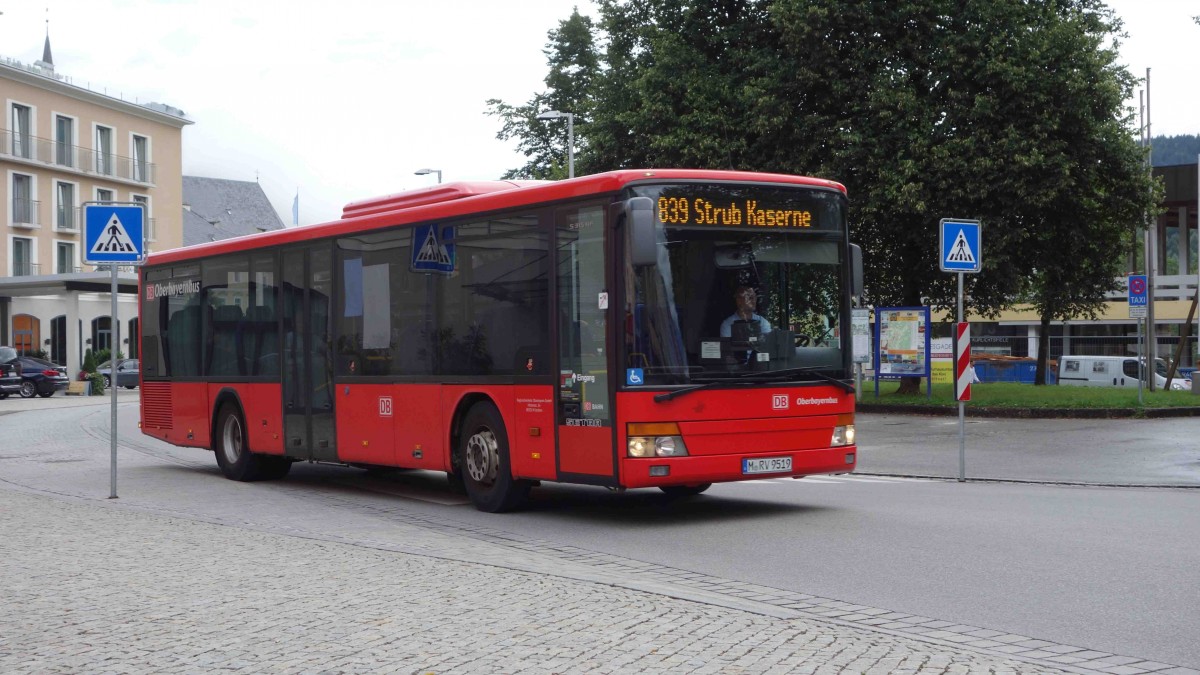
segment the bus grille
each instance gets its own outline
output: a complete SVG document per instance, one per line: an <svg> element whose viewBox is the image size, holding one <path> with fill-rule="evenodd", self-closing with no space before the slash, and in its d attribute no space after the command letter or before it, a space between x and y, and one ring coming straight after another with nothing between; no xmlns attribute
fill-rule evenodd
<svg viewBox="0 0 1200 675"><path fill-rule="evenodd" d="M169 430L173 428L172 407L172 392L170 383L162 382L143 382L142 389L143 424L146 426Z"/></svg>

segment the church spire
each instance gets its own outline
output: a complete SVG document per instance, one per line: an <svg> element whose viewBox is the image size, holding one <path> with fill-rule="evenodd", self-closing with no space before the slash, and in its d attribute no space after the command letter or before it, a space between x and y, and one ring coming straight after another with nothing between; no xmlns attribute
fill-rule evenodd
<svg viewBox="0 0 1200 675"><path fill-rule="evenodd" d="M34 64L51 72L54 72L54 67L50 45L49 30L49 20L47 15L46 23L46 34L42 59ZM49 10L47 9L47 14Z"/></svg>

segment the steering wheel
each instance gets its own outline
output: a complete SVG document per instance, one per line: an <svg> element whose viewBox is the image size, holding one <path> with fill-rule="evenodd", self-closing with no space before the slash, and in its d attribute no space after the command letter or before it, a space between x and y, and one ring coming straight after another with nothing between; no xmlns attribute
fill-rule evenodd
<svg viewBox="0 0 1200 675"><path fill-rule="evenodd" d="M795 334L795 347L808 347L812 345L813 341L812 337L806 334Z"/></svg>

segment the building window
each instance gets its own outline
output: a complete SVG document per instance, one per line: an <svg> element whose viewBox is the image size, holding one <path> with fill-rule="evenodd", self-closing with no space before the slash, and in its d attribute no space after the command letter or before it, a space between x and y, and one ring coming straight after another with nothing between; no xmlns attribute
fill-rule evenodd
<svg viewBox="0 0 1200 675"><path fill-rule="evenodd" d="M35 262L34 249L34 240L28 238L18 237L12 237L12 276L28 276L37 274L37 266Z"/></svg>
<svg viewBox="0 0 1200 675"><path fill-rule="evenodd" d="M32 225L37 223L37 203L32 199L33 191L33 177L26 175L14 174L12 192L12 220L14 224Z"/></svg>
<svg viewBox="0 0 1200 675"><path fill-rule="evenodd" d="M28 159L32 159L31 129L30 125L31 119L31 109L27 106L13 103L12 107L11 118L12 142L12 154L17 157Z"/></svg>
<svg viewBox="0 0 1200 675"><path fill-rule="evenodd" d="M92 343L91 348L94 353L103 350L110 350L112 345L111 317L107 316L101 316L92 320L91 325L91 329Z"/></svg>
<svg viewBox="0 0 1200 675"><path fill-rule="evenodd" d="M79 271L75 261L75 244L72 242L61 242L56 242L56 265L55 272L58 274L69 274Z"/></svg>
<svg viewBox="0 0 1200 675"><path fill-rule="evenodd" d="M139 351L138 347L139 341L139 319L135 317L129 320L128 325L129 329L127 335L127 337L122 340L127 342L127 357L135 359L139 358Z"/></svg>
<svg viewBox="0 0 1200 675"><path fill-rule="evenodd" d="M113 129L108 127L100 126L96 126L96 145L95 149L96 157L96 172L103 175L111 175L113 170Z"/></svg>
<svg viewBox="0 0 1200 675"><path fill-rule="evenodd" d="M134 135L132 140L133 154L133 180L140 182L150 182L148 166L149 138L142 136Z"/></svg>
<svg viewBox="0 0 1200 675"><path fill-rule="evenodd" d="M75 231L79 228L76 217L75 196L75 184L60 182L57 185L57 201L56 228L62 230Z"/></svg>
<svg viewBox="0 0 1200 675"><path fill-rule="evenodd" d="M96 201L105 202L110 202L114 200L114 194L112 190L97 188L95 193L96 195Z"/></svg>
<svg viewBox="0 0 1200 675"><path fill-rule="evenodd" d="M66 355L66 315L60 315L51 319L51 332L50 359L53 363L60 364L64 364L67 362Z"/></svg>
<svg viewBox="0 0 1200 675"><path fill-rule="evenodd" d="M56 114L55 122L56 134L56 164L69 167L74 166L74 122L72 118Z"/></svg>
<svg viewBox="0 0 1200 675"><path fill-rule="evenodd" d="M14 342L13 347L23 354L31 354L39 350L40 336L40 320L29 314L18 314L13 316L13 330Z"/></svg>
<svg viewBox="0 0 1200 675"><path fill-rule="evenodd" d="M153 241L157 240L154 220L151 216L150 201L148 196L140 195L131 195L131 200L136 203L141 205L143 209L144 229L144 239L147 241Z"/></svg>

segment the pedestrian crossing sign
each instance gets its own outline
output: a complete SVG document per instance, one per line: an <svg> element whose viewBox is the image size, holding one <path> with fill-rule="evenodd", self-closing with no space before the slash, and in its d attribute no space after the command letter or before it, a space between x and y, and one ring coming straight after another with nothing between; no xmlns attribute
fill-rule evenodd
<svg viewBox="0 0 1200 675"><path fill-rule="evenodd" d="M84 262L91 264L115 263L128 264L140 264L145 258L144 223L144 208L139 204L90 203L83 204L84 218Z"/></svg>
<svg viewBox="0 0 1200 675"><path fill-rule="evenodd" d="M981 226L978 220L947 219L940 220L941 239L940 254L940 267L942 271L976 273L981 270Z"/></svg>
<svg viewBox="0 0 1200 675"><path fill-rule="evenodd" d="M455 269L455 253L454 232L452 227L439 228L436 224L417 226L413 231L412 257L410 269L415 272L433 272L445 274L453 273Z"/></svg>

